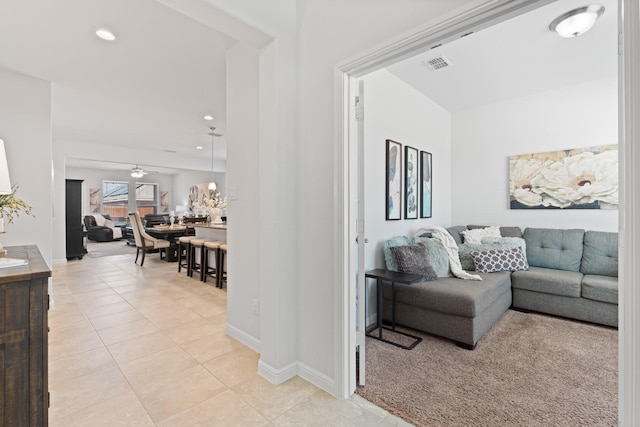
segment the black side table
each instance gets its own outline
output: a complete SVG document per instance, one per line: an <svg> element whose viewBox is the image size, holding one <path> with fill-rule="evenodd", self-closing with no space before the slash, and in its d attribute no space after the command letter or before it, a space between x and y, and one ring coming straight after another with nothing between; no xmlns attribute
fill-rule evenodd
<svg viewBox="0 0 640 427"><path fill-rule="evenodd" d="M422 341L422 338L406 333L400 331L396 331L395 324L395 283L406 285L410 285L423 279L422 275L396 272L384 269L375 269L365 272L365 277L376 279L377 293L377 325L366 331L366 336L394 345L401 348L409 350L413 349L416 345ZM383 326L383 301L382 280L391 282L392 288L392 324L391 328ZM383 329L392 331L395 333L415 339L410 345L406 346L383 338ZM378 334L373 334L376 329L378 330Z"/></svg>

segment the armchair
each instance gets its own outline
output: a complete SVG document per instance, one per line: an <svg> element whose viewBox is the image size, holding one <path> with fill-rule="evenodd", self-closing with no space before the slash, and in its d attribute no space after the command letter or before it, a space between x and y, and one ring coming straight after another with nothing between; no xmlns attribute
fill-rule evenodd
<svg viewBox="0 0 640 427"><path fill-rule="evenodd" d="M88 240L99 242L107 242L122 238L122 231L119 227L115 227L109 215L91 214L85 216L83 220L87 233Z"/></svg>

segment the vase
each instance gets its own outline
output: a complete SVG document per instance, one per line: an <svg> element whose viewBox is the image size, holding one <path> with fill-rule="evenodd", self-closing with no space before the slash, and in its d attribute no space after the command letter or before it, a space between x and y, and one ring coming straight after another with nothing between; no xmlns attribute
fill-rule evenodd
<svg viewBox="0 0 640 427"><path fill-rule="evenodd" d="M216 225L223 224L221 217L223 212L222 213L222 209L218 208L210 208L210 216L212 219L212 224Z"/></svg>

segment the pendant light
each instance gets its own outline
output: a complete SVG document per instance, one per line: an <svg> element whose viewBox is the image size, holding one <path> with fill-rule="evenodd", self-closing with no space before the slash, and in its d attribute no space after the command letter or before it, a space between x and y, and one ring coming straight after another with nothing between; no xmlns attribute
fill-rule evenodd
<svg viewBox="0 0 640 427"><path fill-rule="evenodd" d="M219 137L223 135L215 132L215 126L209 126L210 130L209 135L211 135L212 139L211 148L211 168L212 178L208 186L208 189L214 191L218 188L214 180L214 156L213 158L214 152L214 139L217 135Z"/></svg>

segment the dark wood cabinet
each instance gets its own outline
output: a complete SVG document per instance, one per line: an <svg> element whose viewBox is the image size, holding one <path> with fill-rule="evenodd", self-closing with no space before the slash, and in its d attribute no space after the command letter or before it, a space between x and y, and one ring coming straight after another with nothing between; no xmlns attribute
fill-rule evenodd
<svg viewBox="0 0 640 427"><path fill-rule="evenodd" d="M66 219L66 259L77 258L82 259L84 255L83 229L82 220L82 180L77 180L67 179L65 191Z"/></svg>
<svg viewBox="0 0 640 427"><path fill-rule="evenodd" d="M47 319L48 301L48 278L52 273L35 245L7 247L7 257L28 259L28 264L0 269L0 426L46 426L48 422L48 323Z"/></svg>

